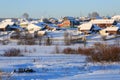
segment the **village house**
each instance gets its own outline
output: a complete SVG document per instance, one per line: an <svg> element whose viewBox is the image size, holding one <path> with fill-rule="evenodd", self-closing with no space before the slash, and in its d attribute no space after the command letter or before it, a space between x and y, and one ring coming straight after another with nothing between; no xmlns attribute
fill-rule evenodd
<svg viewBox="0 0 120 80"><path fill-rule="evenodd" d="M34 24L28 24L27 29L29 31L36 31L41 29L41 27Z"/></svg>
<svg viewBox="0 0 120 80"><path fill-rule="evenodd" d="M118 22L120 22L120 15L116 15L111 18Z"/></svg>
<svg viewBox="0 0 120 80"><path fill-rule="evenodd" d="M44 27L43 26L39 26L35 24L31 24L33 23L29 24L27 28L25 29L27 29L29 33L34 34L34 36L38 35L36 36L41 36L45 34L47 32L40 30Z"/></svg>
<svg viewBox="0 0 120 80"><path fill-rule="evenodd" d="M4 21L0 22L0 31L13 31L11 30L17 31L22 30L22 28L16 24L16 23L11 20L13 19L5 19L7 20L2 20Z"/></svg>
<svg viewBox="0 0 120 80"><path fill-rule="evenodd" d="M66 16L68 17L64 17L61 24L58 24L59 27L74 27L75 25L79 25L81 23L73 17Z"/></svg>
<svg viewBox="0 0 120 80"><path fill-rule="evenodd" d="M20 22L20 26L23 28L26 28L28 26L29 22Z"/></svg>
<svg viewBox="0 0 120 80"><path fill-rule="evenodd" d="M58 19L54 18L49 18L49 21L53 24L58 24Z"/></svg>
<svg viewBox="0 0 120 80"><path fill-rule="evenodd" d="M98 30L102 29L101 28L97 26L92 24L93 23L87 22L89 23L84 23L79 26L78 27L78 31L80 31L86 34L89 34L93 32L95 33L100 31Z"/></svg>
<svg viewBox="0 0 120 80"><path fill-rule="evenodd" d="M111 19L96 19L89 21L93 24L95 24L101 28L104 28L109 27L113 25L116 25L117 23L115 20Z"/></svg>
<svg viewBox="0 0 120 80"><path fill-rule="evenodd" d="M62 23L58 24L59 27L70 27L70 20L63 20Z"/></svg>
<svg viewBox="0 0 120 80"><path fill-rule="evenodd" d="M110 35L115 35L120 34L120 28L115 26L111 26L109 27L108 27L104 29L100 30L100 34L105 36Z"/></svg>

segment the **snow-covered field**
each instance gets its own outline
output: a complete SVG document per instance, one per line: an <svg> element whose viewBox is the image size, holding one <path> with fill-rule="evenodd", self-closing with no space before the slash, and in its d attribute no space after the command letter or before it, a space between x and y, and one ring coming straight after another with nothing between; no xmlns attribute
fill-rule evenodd
<svg viewBox="0 0 120 80"><path fill-rule="evenodd" d="M55 51L56 46L55 45L49 46L45 46L35 45L31 46L25 45L16 45L13 44L9 45L1 45L0 50L0 54L3 54L5 50L12 48L17 48L22 50L24 55L23 57L5 57L1 56L0 59L0 71L2 71L2 75L0 78L3 80L120 80L120 65L118 62L114 63L108 63L104 64L98 63L91 63L86 61L85 58L86 58L85 56L72 54L67 55L62 53L56 54ZM116 41L114 39L106 41L103 41L101 40L99 35L95 35L97 36L88 36L89 40L87 41L86 48L87 46L91 46L96 42L101 42L111 44L112 44ZM20 68L30 68L34 70L36 72L28 73L24 72L24 73L13 72L14 70L18 70ZM85 45L81 44L73 44L75 45L66 46L62 45L58 45L60 50L62 50L66 47L71 47L73 48L82 47ZM28 51L25 51L26 50Z"/></svg>

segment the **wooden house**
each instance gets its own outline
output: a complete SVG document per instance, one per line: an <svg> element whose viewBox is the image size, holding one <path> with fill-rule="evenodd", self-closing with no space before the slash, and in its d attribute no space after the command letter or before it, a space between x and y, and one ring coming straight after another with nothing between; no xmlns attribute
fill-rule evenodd
<svg viewBox="0 0 120 80"><path fill-rule="evenodd" d="M116 25L117 24L115 20L111 19L96 19L89 21L93 24L95 24L101 28L104 28L109 27L113 25Z"/></svg>
<svg viewBox="0 0 120 80"><path fill-rule="evenodd" d="M54 24L57 24L58 23L58 19L54 18L49 18L49 21Z"/></svg>
<svg viewBox="0 0 120 80"><path fill-rule="evenodd" d="M89 33L95 32L95 33L99 31L101 28L97 26L92 24L93 23L87 22L89 23L84 23L79 26L78 27L78 31L80 31L86 34L91 34Z"/></svg>
<svg viewBox="0 0 120 80"><path fill-rule="evenodd" d="M14 22L8 22L10 21L6 22L1 22L0 25L0 31L6 31L6 30L9 26L14 24Z"/></svg>
<svg viewBox="0 0 120 80"><path fill-rule="evenodd" d="M20 25L22 28L26 28L28 26L29 22L21 22Z"/></svg>
<svg viewBox="0 0 120 80"><path fill-rule="evenodd" d="M27 30L30 31L37 31L41 29L43 29L39 26L34 24L28 24Z"/></svg>
<svg viewBox="0 0 120 80"><path fill-rule="evenodd" d="M116 15L111 18L118 22L120 22L120 15Z"/></svg>
<svg viewBox="0 0 120 80"><path fill-rule="evenodd" d="M39 26L35 24L29 24L27 28L28 32L35 35L34 36L38 35L36 36L41 36L45 34L45 31L40 30L42 29L42 26Z"/></svg>
<svg viewBox="0 0 120 80"><path fill-rule="evenodd" d="M115 26L110 26L112 27L108 27L104 29L100 30L100 34L105 36L108 35L113 35L120 34L120 28Z"/></svg>
<svg viewBox="0 0 120 80"><path fill-rule="evenodd" d="M75 25L79 25L80 24L79 20L78 20L73 17L72 17L66 16L68 17L64 17L62 23L57 25L60 27L74 27Z"/></svg>
<svg viewBox="0 0 120 80"><path fill-rule="evenodd" d="M70 27L70 20L65 20L60 24L57 25L60 27Z"/></svg>

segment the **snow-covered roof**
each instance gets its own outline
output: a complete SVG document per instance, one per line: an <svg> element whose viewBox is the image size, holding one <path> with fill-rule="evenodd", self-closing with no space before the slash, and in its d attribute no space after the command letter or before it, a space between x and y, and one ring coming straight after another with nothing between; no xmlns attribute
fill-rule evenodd
<svg viewBox="0 0 120 80"><path fill-rule="evenodd" d="M70 16L65 16L67 17L63 17L68 19L71 20L75 20L75 18Z"/></svg>
<svg viewBox="0 0 120 80"><path fill-rule="evenodd" d="M114 27L116 26L112 27L108 27L103 30L110 31L116 31L120 28L118 27Z"/></svg>
<svg viewBox="0 0 120 80"><path fill-rule="evenodd" d="M37 21L32 21L29 23L36 24L39 22Z"/></svg>
<svg viewBox="0 0 120 80"><path fill-rule="evenodd" d="M20 25L27 24L29 24L29 22L21 22Z"/></svg>
<svg viewBox="0 0 120 80"><path fill-rule="evenodd" d="M111 18L114 19L119 18L120 20L120 15L116 15Z"/></svg>
<svg viewBox="0 0 120 80"><path fill-rule="evenodd" d="M77 27L80 28L80 30L90 30L92 26L92 23L88 22L90 23L84 23Z"/></svg>
<svg viewBox="0 0 120 80"><path fill-rule="evenodd" d="M33 24L29 24L27 28L29 30L40 30L42 28L40 26Z"/></svg>
<svg viewBox="0 0 120 80"><path fill-rule="evenodd" d="M7 21L9 22L1 22L0 24L0 28L6 28L7 25L13 25L14 23L15 22L11 22Z"/></svg>
<svg viewBox="0 0 120 80"><path fill-rule="evenodd" d="M12 22L12 19L6 19L1 22Z"/></svg>
<svg viewBox="0 0 120 80"><path fill-rule="evenodd" d="M54 20L58 21L58 19L56 18L49 18L50 21L51 19Z"/></svg>
<svg viewBox="0 0 120 80"><path fill-rule="evenodd" d="M119 21L120 19L120 15L116 15L111 18L117 21Z"/></svg>
<svg viewBox="0 0 120 80"><path fill-rule="evenodd" d="M89 21L93 24L113 24L114 22L114 20L112 19L97 19Z"/></svg>

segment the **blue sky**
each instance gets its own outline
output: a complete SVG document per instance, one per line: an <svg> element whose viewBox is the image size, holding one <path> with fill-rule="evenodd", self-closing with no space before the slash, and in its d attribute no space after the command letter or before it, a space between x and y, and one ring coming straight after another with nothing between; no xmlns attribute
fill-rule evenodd
<svg viewBox="0 0 120 80"><path fill-rule="evenodd" d="M54 17L71 16L87 16L89 12L90 13L96 11L101 15L104 16L109 15L120 14L120 0L0 0L0 17L21 17L23 13L28 13L30 17L35 18L39 18L43 16L44 17L49 17L53 16Z"/></svg>

